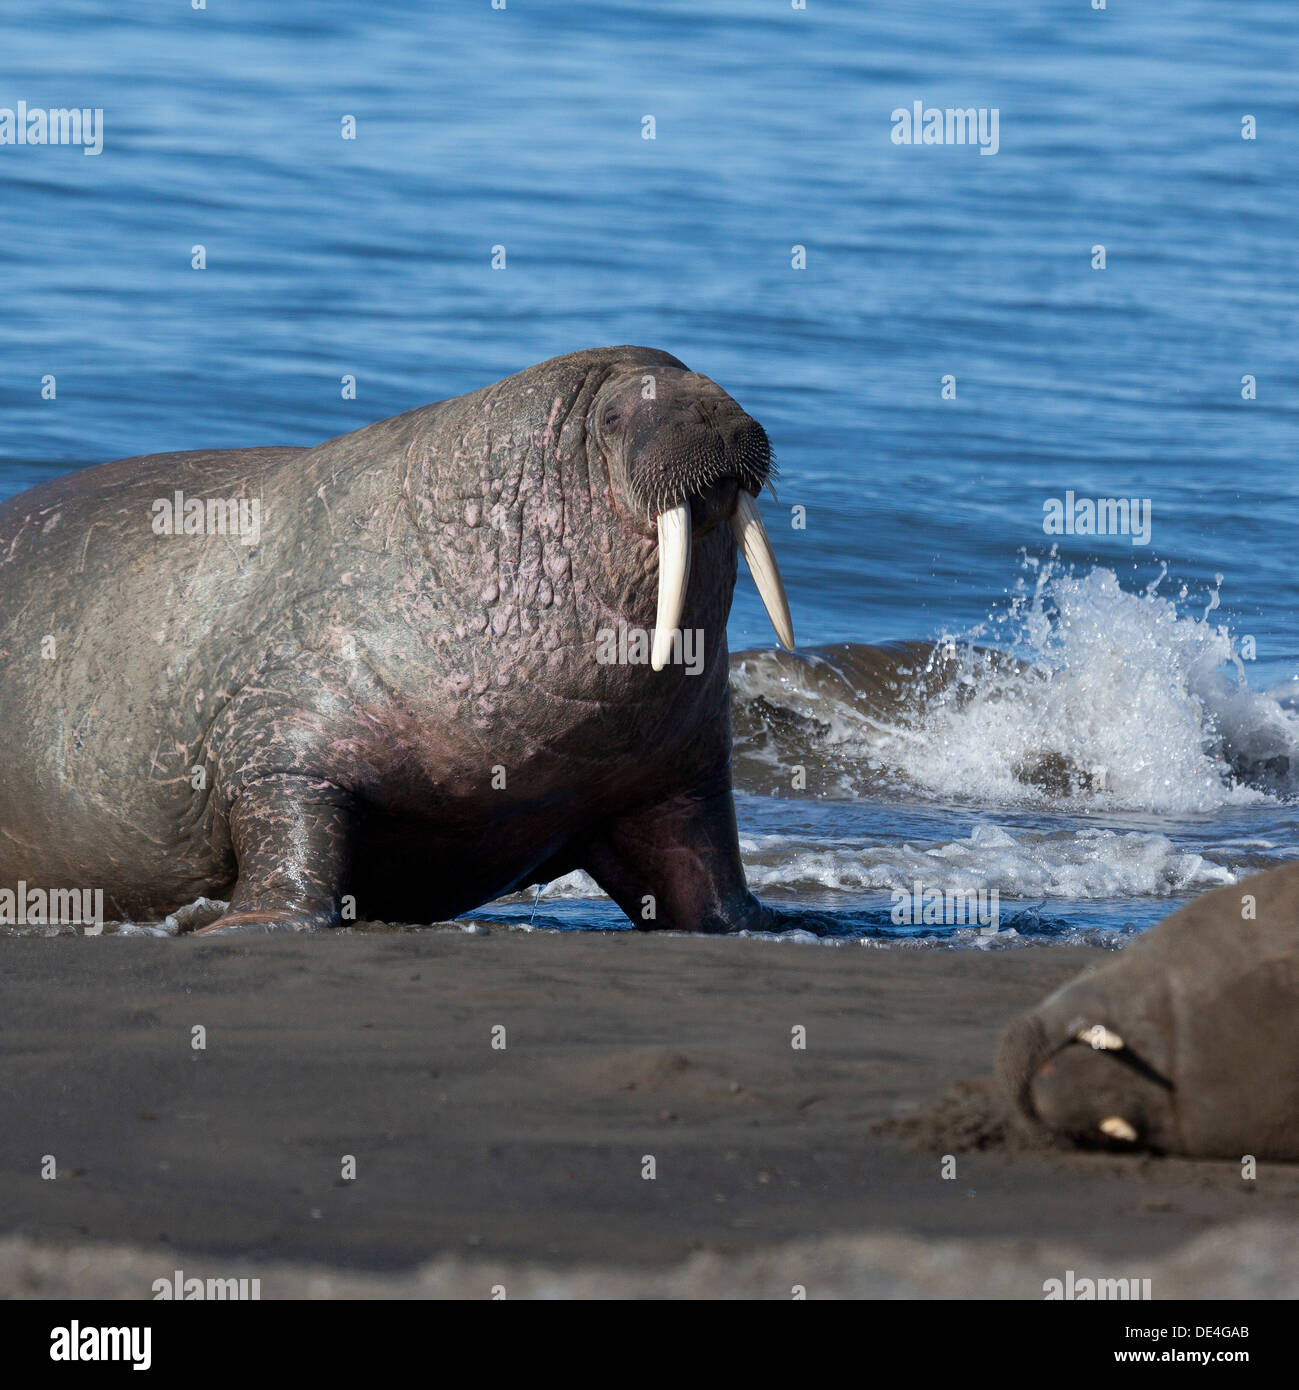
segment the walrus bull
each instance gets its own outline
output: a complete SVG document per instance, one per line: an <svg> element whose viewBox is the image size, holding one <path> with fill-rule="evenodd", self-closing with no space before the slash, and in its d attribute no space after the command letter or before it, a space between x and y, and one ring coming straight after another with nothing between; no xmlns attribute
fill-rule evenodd
<svg viewBox="0 0 1299 1390"><path fill-rule="evenodd" d="M275 447L156 455L110 462L36 487L0 505L0 884L103 888L107 916L147 921L204 895L230 900L215 928L315 928L357 915L412 922L444 920L512 890L584 868L639 926L714 931L770 926L776 916L748 893L738 851L731 787L726 629L740 544L782 642L794 644L788 603L754 499L773 471L768 435L722 388L661 350L617 346L560 356L473 393L414 410L311 448Z"/></svg>
<svg viewBox="0 0 1299 1390"><path fill-rule="evenodd" d="M1008 1102L1030 1123L1083 1143L1109 1144L1200 1156L1299 1159L1299 865L1289 864L1212 891L1178 911L1123 950L1113 963L1068 983L1005 1032L998 1053L998 1075Z"/></svg>

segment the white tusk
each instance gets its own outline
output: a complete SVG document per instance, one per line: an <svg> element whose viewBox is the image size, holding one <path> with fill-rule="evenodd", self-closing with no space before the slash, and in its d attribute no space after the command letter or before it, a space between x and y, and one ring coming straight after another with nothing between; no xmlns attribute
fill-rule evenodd
<svg viewBox="0 0 1299 1390"><path fill-rule="evenodd" d="M731 518L732 528L781 645L787 650L793 651L795 641L791 616L784 586L755 498L744 489L740 489L736 508Z"/></svg>
<svg viewBox="0 0 1299 1390"><path fill-rule="evenodd" d="M690 575L692 543L692 524L689 503L684 502L659 514L657 518L659 561L657 611L651 658L652 670L661 671L671 656L673 635L680 625Z"/></svg>
<svg viewBox="0 0 1299 1390"><path fill-rule="evenodd" d="M1075 1036L1076 1040L1092 1047L1097 1050L1116 1051L1123 1051L1126 1045L1120 1036L1101 1025L1097 1024L1079 1029Z"/></svg>
<svg viewBox="0 0 1299 1390"><path fill-rule="evenodd" d="M1102 1133L1114 1139L1129 1143L1136 1142L1138 1138L1137 1131L1127 1120L1117 1116L1112 1116L1100 1122L1099 1127Z"/></svg>

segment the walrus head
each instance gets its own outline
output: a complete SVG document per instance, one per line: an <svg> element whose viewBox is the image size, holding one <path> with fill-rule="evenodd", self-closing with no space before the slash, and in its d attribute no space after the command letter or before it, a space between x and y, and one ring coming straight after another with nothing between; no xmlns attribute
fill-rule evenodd
<svg viewBox="0 0 1299 1390"><path fill-rule="evenodd" d="M1004 1033L998 1052L998 1071L1005 1096L1025 1120L1083 1145L1138 1145L1158 1151L1176 1151L1180 1148L1175 1091L1171 1081L1113 1029L1101 1023L1087 1022L1081 1013L1067 1018L1055 1004L1055 995L1042 1009L1013 1023Z"/></svg>
<svg viewBox="0 0 1299 1390"><path fill-rule="evenodd" d="M709 378L679 367L658 365L631 367L614 373L597 392L590 413L589 438L604 462L616 506L624 521L646 534L657 534L659 552L658 601L651 666L661 671L671 650L672 632L679 626L689 584L693 538L725 521L731 525L782 646L792 650L795 639L783 583L755 499L775 470L765 429Z"/></svg>
<svg viewBox="0 0 1299 1390"><path fill-rule="evenodd" d="M1112 962L1070 981L1005 1030L996 1066L1004 1099L1029 1124L1082 1144L1238 1159L1245 1155L1291 1160L1299 1157L1299 1077L1294 1066L1299 1042L1299 865L1287 864L1204 894L1125 947Z"/></svg>

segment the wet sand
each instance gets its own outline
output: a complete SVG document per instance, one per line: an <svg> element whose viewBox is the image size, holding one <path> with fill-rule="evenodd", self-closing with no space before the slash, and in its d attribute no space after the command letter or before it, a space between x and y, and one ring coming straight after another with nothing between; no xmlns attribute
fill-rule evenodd
<svg viewBox="0 0 1299 1390"><path fill-rule="evenodd" d="M878 950L749 940L434 930L423 933L232 939L9 939L0 976L1 1094L0 1246L0 1294L150 1296L150 1282L180 1267L201 1275L264 1274L262 1295L478 1296L503 1279L521 1293L786 1296L801 1281L812 1295L1042 1296L1042 1282L1071 1268L1104 1277L1155 1277L1154 1296L1295 1296L1299 1291L1299 1165L1262 1164L1250 1183L1232 1163L1066 1152L1007 1143L985 1085L998 1032L1011 1016L1105 953L1084 948L961 951ZM956 1178L941 1176L941 1154L955 1153ZM58 1164L54 1181L41 1178L44 1155ZM801 1025L807 1050L790 1047Z"/></svg>

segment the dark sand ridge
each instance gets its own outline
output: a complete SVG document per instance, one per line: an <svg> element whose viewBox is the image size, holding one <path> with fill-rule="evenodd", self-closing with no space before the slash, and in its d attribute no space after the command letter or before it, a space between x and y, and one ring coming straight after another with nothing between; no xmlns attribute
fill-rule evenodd
<svg viewBox="0 0 1299 1390"><path fill-rule="evenodd" d="M203 940L30 938L7 941L0 995L4 1039L0 1139L0 1233L55 1247L128 1245L147 1252L135 1268L169 1275L180 1255L204 1258L204 1273L228 1274L251 1258L359 1271L407 1271L434 1258L473 1259L485 1268L608 1266L658 1283L693 1252L714 1252L751 1272L779 1243L823 1241L830 1270L835 1237L963 1242L969 1271L1002 1261L999 1289L1036 1298L1063 1258L1093 1257L1105 1276L1142 1277L1177 1267L1180 1249L1201 1236L1220 1241L1199 1282L1175 1287L1212 1295L1230 1245L1243 1269L1256 1249L1261 1293L1299 1289L1294 1228L1267 1254L1257 1233L1218 1230L1250 1221L1275 1228L1299 1221L1299 1165L1260 1164L1257 1181L1242 1181L1238 1164L1006 1147L984 1086L998 1033L1009 1019L1104 953L1086 948L918 952L735 939L433 930L417 933ZM5 1246L0 1291L31 1266L32 1248ZM885 1241L900 1270L924 1255L925 1243ZM939 1153L957 1152L957 1179L941 1179ZM39 1176L44 1154L60 1165L56 1182ZM807 1051L790 1048L794 1025L807 1027ZM357 1181L339 1176L345 1154L356 1155ZM206 1050L190 1048L194 1025L207 1029ZM492 1049L491 1029L507 1028L507 1050ZM641 1178L645 1154L657 1160L656 1180Z"/></svg>

